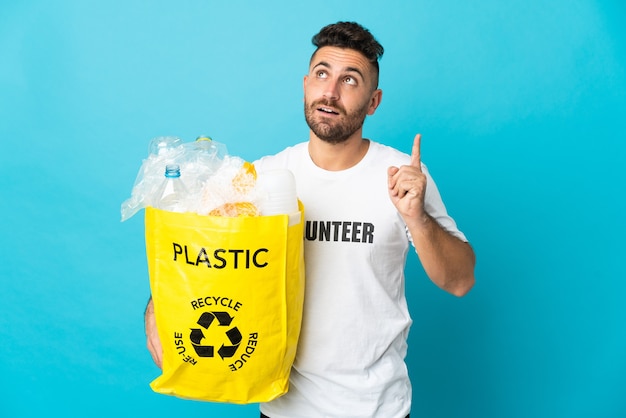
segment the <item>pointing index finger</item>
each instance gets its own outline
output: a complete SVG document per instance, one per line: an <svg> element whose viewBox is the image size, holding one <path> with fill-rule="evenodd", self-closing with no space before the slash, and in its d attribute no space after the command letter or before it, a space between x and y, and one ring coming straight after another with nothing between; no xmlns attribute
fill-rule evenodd
<svg viewBox="0 0 626 418"><path fill-rule="evenodd" d="M411 155L411 166L416 167L421 170L421 156L420 152L421 134L417 134L414 139Z"/></svg>

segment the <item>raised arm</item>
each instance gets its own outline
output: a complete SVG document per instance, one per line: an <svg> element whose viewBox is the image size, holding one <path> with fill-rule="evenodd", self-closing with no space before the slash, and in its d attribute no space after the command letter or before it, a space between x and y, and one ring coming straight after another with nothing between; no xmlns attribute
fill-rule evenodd
<svg viewBox="0 0 626 418"><path fill-rule="evenodd" d="M441 288L457 296L463 296L471 289L475 281L474 275L475 257L473 250L470 245L447 232L425 211L424 206L427 179L421 168L421 161L420 148L421 134L415 136L412 149L410 165L398 167L389 167L388 174L389 196L406 224L412 237L419 258L427 274L432 281Z"/></svg>

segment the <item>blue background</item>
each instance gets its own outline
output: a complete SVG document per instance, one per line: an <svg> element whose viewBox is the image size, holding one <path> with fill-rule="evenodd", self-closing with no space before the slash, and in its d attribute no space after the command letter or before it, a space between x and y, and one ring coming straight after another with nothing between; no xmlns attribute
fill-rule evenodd
<svg viewBox="0 0 626 418"><path fill-rule="evenodd" d="M463 300L447 295L429 282L414 256L407 266L409 304L414 318L408 360L414 386L413 417L626 417L626 330L624 244L626 120L626 5L621 1L566 0L406 1L402 2L357 0L304 2L196 1L3 1L0 7L0 180L2 231L0 237L0 417L77 416L206 416L257 417L257 405L237 406L188 401L153 393L147 384L159 374L145 347L142 315L149 292L143 237L143 213L120 223L120 205L128 196L151 137L174 134L189 142L204 133L228 145L230 153L252 160L308 138L302 110L302 82L312 50L310 39L324 24L354 19L369 28L387 49L381 63L382 106L366 123L364 135L409 152L414 133L423 133L422 156L438 184L449 210L471 241L478 256L476 287Z"/></svg>

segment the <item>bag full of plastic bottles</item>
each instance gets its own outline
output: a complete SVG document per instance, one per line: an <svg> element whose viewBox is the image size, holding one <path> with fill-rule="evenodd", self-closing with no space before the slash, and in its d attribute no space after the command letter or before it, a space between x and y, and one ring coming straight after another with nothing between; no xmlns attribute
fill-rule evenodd
<svg viewBox="0 0 626 418"><path fill-rule="evenodd" d="M162 374L149 384L155 392L184 398L216 402L253 403L269 401L287 392L291 367L294 359L300 330L304 292L303 223L303 207L297 198L292 174L282 170L257 174L254 165L227 153L226 146L205 137L187 144L175 137L160 137L151 141L149 154L140 167L130 198L121 204L122 222L145 208L145 238L150 283L158 332L163 348Z"/></svg>

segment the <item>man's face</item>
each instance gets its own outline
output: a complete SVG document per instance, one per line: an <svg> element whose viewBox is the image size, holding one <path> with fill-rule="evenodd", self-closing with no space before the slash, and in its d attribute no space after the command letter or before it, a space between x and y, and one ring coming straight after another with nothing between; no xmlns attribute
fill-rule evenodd
<svg viewBox="0 0 626 418"><path fill-rule="evenodd" d="M354 50L328 46L320 48L312 58L308 74L304 79L305 118L310 128L317 137L323 140L334 144L343 142L356 133L361 137L361 130L365 117L374 113L381 97L381 91L376 89L376 76L374 68L361 53Z"/></svg>

